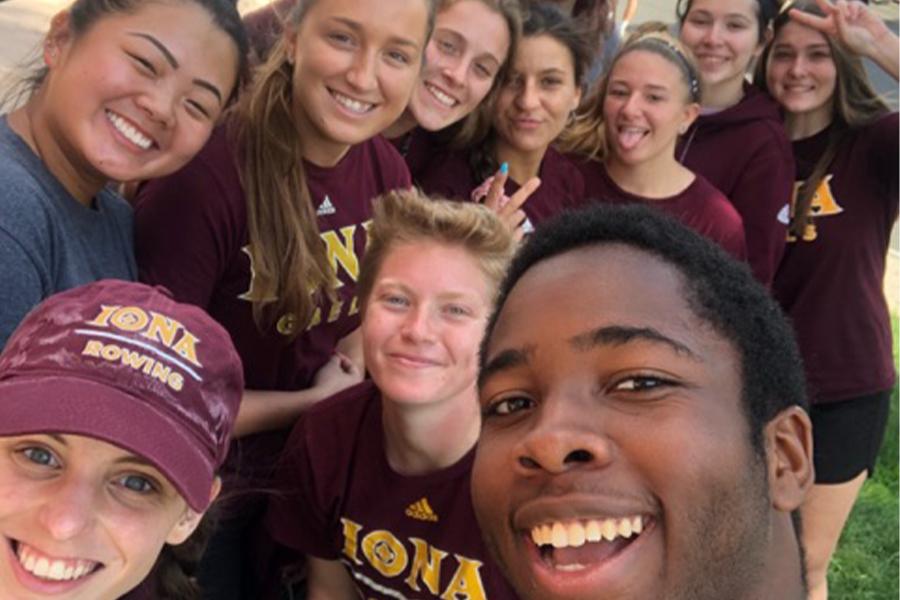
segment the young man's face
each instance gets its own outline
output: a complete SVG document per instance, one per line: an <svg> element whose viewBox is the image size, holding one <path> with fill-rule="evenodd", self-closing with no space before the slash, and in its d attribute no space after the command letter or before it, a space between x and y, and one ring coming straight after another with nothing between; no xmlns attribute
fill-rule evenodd
<svg viewBox="0 0 900 600"><path fill-rule="evenodd" d="M519 280L505 303L488 344L480 398L485 417L473 474L473 502L488 545L520 596L527 599L741 599L757 582L774 532L765 461L752 450L747 419L742 409L740 361L736 349L689 308L679 271L658 258L629 246L607 244L571 251L536 264Z"/></svg>

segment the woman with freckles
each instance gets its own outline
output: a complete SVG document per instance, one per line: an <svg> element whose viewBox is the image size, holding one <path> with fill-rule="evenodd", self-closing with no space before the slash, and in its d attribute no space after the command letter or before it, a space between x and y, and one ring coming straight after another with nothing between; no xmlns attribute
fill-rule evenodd
<svg viewBox="0 0 900 600"><path fill-rule="evenodd" d="M27 315L0 356L0 545L0 598L7 600L199 600L199 589L191 574L206 535L200 521L222 486L216 472L224 460L242 389L241 363L225 331L196 306L177 303L163 291L141 284L104 279L52 296Z"/></svg>
<svg viewBox="0 0 900 600"><path fill-rule="evenodd" d="M378 201L359 283L364 355L371 380L326 400L304 414L293 429L280 463L278 492L270 504L266 525L277 541L308 558L308 598L513 598L489 560L474 520L469 493L469 473L481 424L475 386L479 343L498 286L514 246L509 230L484 206L431 199L413 191L389 193Z"/></svg>
<svg viewBox="0 0 900 600"><path fill-rule="evenodd" d="M377 135L401 116L417 83L433 21L432 0L301 0L292 6L281 36L233 112L229 113L204 150L179 173L143 185L136 200L135 235L140 279L168 287L177 298L201 306L228 329L243 360L247 387L236 427L239 440L226 471L226 491L233 492L234 504L224 508L222 521L200 573L219 598L259 598L259 585L269 584L263 552L250 550L265 502L256 491L266 488L272 463L297 415L314 403L363 379L362 356L354 331L360 323L356 285L374 198L382 192L412 185L407 167L395 148Z"/></svg>
<svg viewBox="0 0 900 600"><path fill-rule="evenodd" d="M763 53L756 78L782 106L796 159L797 190L792 205L787 247L772 290L794 323L808 376L815 448L816 483L802 509L812 600L824 600L828 595L827 574L830 560L863 483L872 474L887 425L891 392L897 388L889 312L883 290L885 262L891 231L898 216L898 117L873 90L860 58L865 56L897 80L899 41L881 19L858 2L822 2L792 2L776 20L773 40Z"/></svg>
<svg viewBox="0 0 900 600"><path fill-rule="evenodd" d="M202 148L234 90L245 65L248 44L233 2L226 0L77 0L53 18L41 49L42 66L27 74L0 103L9 112L0 116L0 277L0 349L27 311L53 293L105 277L136 279L131 209L109 184L162 177L179 169Z"/></svg>

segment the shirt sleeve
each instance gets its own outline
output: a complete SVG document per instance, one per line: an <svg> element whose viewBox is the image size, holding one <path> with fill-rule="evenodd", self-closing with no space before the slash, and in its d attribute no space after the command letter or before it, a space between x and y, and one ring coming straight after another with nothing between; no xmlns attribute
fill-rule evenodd
<svg viewBox="0 0 900 600"><path fill-rule="evenodd" d="M148 182L140 190L135 203L135 248L140 280L155 285L162 285L169 289L177 300L207 308L217 283L228 264L239 250L245 226L242 216L244 198L236 172L229 178L223 178L222 169L236 169L230 165L220 165L218 169L202 158L196 158L181 171L164 178Z"/></svg>

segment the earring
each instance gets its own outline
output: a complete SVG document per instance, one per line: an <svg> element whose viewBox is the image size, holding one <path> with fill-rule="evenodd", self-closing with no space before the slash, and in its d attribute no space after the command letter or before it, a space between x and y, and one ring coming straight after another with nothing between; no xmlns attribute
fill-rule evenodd
<svg viewBox="0 0 900 600"><path fill-rule="evenodd" d="M686 132L688 128L686 124L682 124L679 128L678 130L680 135L684 135Z"/></svg>

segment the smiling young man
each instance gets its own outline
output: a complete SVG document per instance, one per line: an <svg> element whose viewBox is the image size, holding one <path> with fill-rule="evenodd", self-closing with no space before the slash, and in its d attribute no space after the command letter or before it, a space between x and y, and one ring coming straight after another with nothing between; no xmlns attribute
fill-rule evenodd
<svg viewBox="0 0 900 600"><path fill-rule="evenodd" d="M691 231L646 207L603 207L568 215L534 234L513 264L483 345L480 396L484 420L473 471L472 490L476 514L490 550L521 598L527 599L803 599L806 590L797 520L791 518L812 482L811 427L806 413L802 366L787 322L749 270Z"/></svg>

